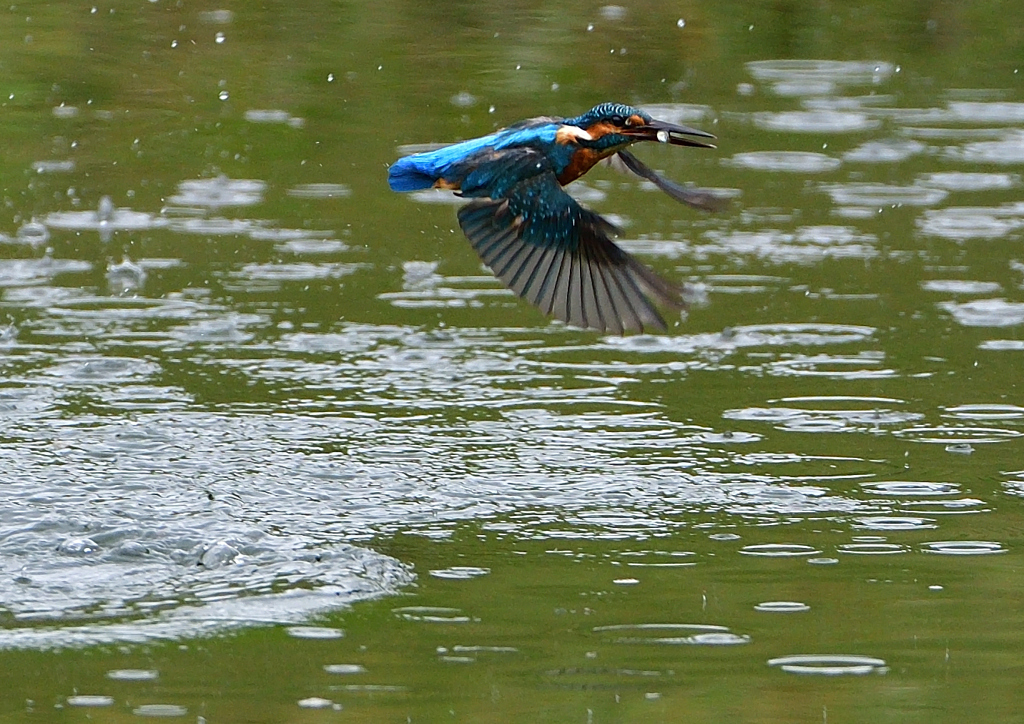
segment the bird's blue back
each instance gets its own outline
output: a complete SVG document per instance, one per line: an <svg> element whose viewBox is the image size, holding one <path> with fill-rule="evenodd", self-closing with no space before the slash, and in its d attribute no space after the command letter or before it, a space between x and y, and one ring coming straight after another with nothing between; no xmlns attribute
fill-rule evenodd
<svg viewBox="0 0 1024 724"><path fill-rule="evenodd" d="M498 151L521 146L532 147L544 152L557 170L566 166L571 159L571 150L558 144L556 140L557 131L561 123L558 119L543 118L530 120L482 137L461 142L432 151L415 154L401 158L390 167L388 180L392 190L403 192L430 188L440 179L446 178L454 166L477 154L492 150Z"/></svg>

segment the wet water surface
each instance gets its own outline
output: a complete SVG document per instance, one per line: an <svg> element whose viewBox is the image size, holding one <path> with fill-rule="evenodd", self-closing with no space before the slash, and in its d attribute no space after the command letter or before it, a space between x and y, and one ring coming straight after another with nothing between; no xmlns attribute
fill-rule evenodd
<svg viewBox="0 0 1024 724"><path fill-rule="evenodd" d="M161 2L68 8L55 2L8 7L0 35L0 124L5 140L0 218L0 713L5 721L137 720L240 721L1018 721L1021 711L1024 370L1024 96L1019 9L922 7L626 4L546 10L518 5L359 4L313 8L192 5ZM665 276L692 284L700 301L665 334L607 337L549 322L492 278L459 231L450 193L391 194L385 169L399 154L482 134L529 115L574 115L605 99L640 104L658 118L715 132L717 151L646 146L635 152L670 178L716 189L730 205L713 216L683 208L645 182L599 167L569 190L624 229L621 244Z"/></svg>

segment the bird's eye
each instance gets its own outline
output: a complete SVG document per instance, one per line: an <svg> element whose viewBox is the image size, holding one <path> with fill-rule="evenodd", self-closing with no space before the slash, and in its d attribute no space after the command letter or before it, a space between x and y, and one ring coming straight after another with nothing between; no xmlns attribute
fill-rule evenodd
<svg viewBox="0 0 1024 724"><path fill-rule="evenodd" d="M627 123L622 116L615 115L610 119L612 124L617 127L621 127Z"/></svg>

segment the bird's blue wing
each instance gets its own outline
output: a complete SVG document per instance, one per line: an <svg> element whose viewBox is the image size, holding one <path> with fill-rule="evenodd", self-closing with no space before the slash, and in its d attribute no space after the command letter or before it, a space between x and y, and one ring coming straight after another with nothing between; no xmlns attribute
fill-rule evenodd
<svg viewBox="0 0 1024 724"><path fill-rule="evenodd" d="M428 189L441 180L452 183L458 181L453 175L453 168L466 160L486 151L495 149L503 150L525 145L538 144L553 145L555 141L558 125L554 119L543 117L523 121L503 130L481 137L442 147L431 151L414 154L398 159L389 169L388 181L392 190L401 192Z"/></svg>
<svg viewBox="0 0 1024 724"><path fill-rule="evenodd" d="M611 241L617 229L600 215L584 208L562 189L550 162L543 153L528 147L514 147L502 151L488 150L454 165L451 171L461 179L462 194L474 199L457 213L461 227L483 260L503 283L544 312L576 326L618 333L648 329L666 329L653 301L678 310L684 307L683 290L661 278Z"/></svg>
<svg viewBox="0 0 1024 724"><path fill-rule="evenodd" d="M430 188L439 180L445 177L452 165L484 150L492 146L498 139L498 133L438 148L431 151L409 155L399 159L389 168L388 181L392 190L402 192L420 190Z"/></svg>

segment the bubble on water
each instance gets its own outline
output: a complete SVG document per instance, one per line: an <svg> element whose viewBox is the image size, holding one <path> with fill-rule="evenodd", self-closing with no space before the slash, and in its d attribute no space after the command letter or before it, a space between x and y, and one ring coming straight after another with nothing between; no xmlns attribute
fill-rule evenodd
<svg viewBox="0 0 1024 724"><path fill-rule="evenodd" d="M219 100L224 101L228 100L229 96L229 94L227 90L223 90L219 91L218 96Z"/></svg>
<svg viewBox="0 0 1024 724"><path fill-rule="evenodd" d="M778 667L785 672L794 674L831 676L848 675L863 675L871 673L882 674L887 673L889 669L884 659L857 655L789 655L771 659L767 662L769 666Z"/></svg>
<svg viewBox="0 0 1024 724"><path fill-rule="evenodd" d="M215 44L222 44L225 42L226 38L225 34L222 32L217 32L215 35Z"/></svg>
<svg viewBox="0 0 1024 724"><path fill-rule="evenodd" d="M24 224L17 230L16 237L18 242L28 244L35 246L39 246L48 242L50 238L50 233L45 224L33 221Z"/></svg>
<svg viewBox="0 0 1024 724"><path fill-rule="evenodd" d="M108 262L106 273L106 278L112 292L116 294L141 290L147 278L147 274L143 267L131 261L128 257L124 257L122 261L118 263Z"/></svg>
<svg viewBox="0 0 1024 724"><path fill-rule="evenodd" d="M620 578L618 579L613 579L612 583L616 585L629 586L636 585L640 583L639 579L633 578Z"/></svg>
<svg viewBox="0 0 1024 724"><path fill-rule="evenodd" d="M98 543L90 538L70 538L61 542L57 547L57 551L65 555L78 556L86 556L91 555L100 551L100 547Z"/></svg>
<svg viewBox="0 0 1024 724"><path fill-rule="evenodd" d="M670 140L670 135L668 131L662 130L657 131L657 140L662 143L668 143Z"/></svg>
<svg viewBox="0 0 1024 724"><path fill-rule="evenodd" d="M686 22L684 18L679 18L676 22L676 26L680 28L684 28L686 26Z"/></svg>

